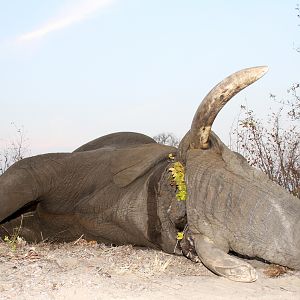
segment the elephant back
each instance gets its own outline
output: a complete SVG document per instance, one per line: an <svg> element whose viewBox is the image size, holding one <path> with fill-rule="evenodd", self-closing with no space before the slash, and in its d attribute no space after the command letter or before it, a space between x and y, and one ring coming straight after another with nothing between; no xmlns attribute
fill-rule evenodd
<svg viewBox="0 0 300 300"><path fill-rule="evenodd" d="M94 150L105 147L116 148L114 149L122 148L135 145L144 144L156 143L155 140L150 137L143 134L131 132L118 132L116 133L110 134L100 137L85 144L76 149L74 152L80 152Z"/></svg>

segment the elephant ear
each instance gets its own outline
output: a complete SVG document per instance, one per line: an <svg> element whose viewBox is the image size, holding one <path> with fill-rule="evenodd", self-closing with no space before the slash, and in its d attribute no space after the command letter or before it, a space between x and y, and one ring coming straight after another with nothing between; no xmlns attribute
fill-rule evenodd
<svg viewBox="0 0 300 300"><path fill-rule="evenodd" d="M148 144L140 145L136 147L132 147L115 150L112 156L111 163L111 169L114 183L120 187L124 187L128 185L138 178L143 175L147 172L153 167L159 163L164 160L167 161L170 153L176 153L176 148L168 146L159 145L159 144L154 143L152 144Z"/></svg>

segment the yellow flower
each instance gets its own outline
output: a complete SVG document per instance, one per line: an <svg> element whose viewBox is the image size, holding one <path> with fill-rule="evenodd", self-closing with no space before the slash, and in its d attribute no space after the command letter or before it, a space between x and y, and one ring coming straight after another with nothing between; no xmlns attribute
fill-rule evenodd
<svg viewBox="0 0 300 300"><path fill-rule="evenodd" d="M177 235L177 240L182 240L184 236L184 233L182 232L178 232Z"/></svg>
<svg viewBox="0 0 300 300"><path fill-rule="evenodd" d="M173 154L171 152L168 156L169 159L173 161L175 160L175 158Z"/></svg>
<svg viewBox="0 0 300 300"><path fill-rule="evenodd" d="M173 167L169 168L170 173L171 171L172 176L177 188L176 198L179 200L186 200L187 198L187 189L184 177L185 172L184 167L180 162L175 162L173 165Z"/></svg>

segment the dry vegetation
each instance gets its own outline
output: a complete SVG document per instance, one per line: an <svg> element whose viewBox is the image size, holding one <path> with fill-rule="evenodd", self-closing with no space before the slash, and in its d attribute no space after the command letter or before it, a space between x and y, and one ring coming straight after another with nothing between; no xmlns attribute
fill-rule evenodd
<svg viewBox="0 0 300 300"><path fill-rule="evenodd" d="M232 282L214 275L210 272L200 263L194 263L185 258L149 249L137 248L128 245L115 247L89 242L80 238L72 243L54 244L50 243L28 244L19 238L16 242L16 248L6 242L0 242L0 299L139 299L175 299L179 297L185 299L238 299L245 297L249 299L257 299L258 294L264 296L260 299L275 299L276 295L282 299L294 299L300 292L300 273L289 271L278 279L269 279L263 274L264 264L255 261L260 276L259 281L250 285Z"/></svg>
<svg viewBox="0 0 300 300"><path fill-rule="evenodd" d="M169 133L163 132L159 134L153 137L153 138L157 143L170 146L177 147L178 147L180 141L179 141L178 137L176 137L173 133Z"/></svg>
<svg viewBox="0 0 300 300"><path fill-rule="evenodd" d="M179 276L214 276L200 264L196 264L184 258L149 249L135 248L131 246L123 246L113 247L93 242L86 242L83 238L71 243L51 244L53 243L28 244L19 238L14 249L8 242L0 242L0 299L17 299L19 295L24 295L25 299L32 297L42 296L47 297L62 288L68 289L75 286L96 289L100 293L103 288L103 281L125 290L138 292L147 288L149 281L154 282L153 288L159 286L161 277L175 278Z"/></svg>
<svg viewBox="0 0 300 300"><path fill-rule="evenodd" d="M230 148L242 154L252 166L256 167L265 173L271 180L276 182L287 190L296 197L300 198L300 129L299 125L300 119L300 98L297 93L300 84L294 84L288 91L287 100L277 101L276 96L270 95L272 105L276 102L281 104L279 111L275 113L273 112L264 120L259 119L254 112L245 105L241 106L241 110L236 127L232 129Z"/></svg>
<svg viewBox="0 0 300 300"><path fill-rule="evenodd" d="M0 149L0 175L4 173L12 164L24 158L29 155L30 151L29 152L28 140L25 134L24 128L22 127L17 127L13 122L12 124L15 129L16 133L12 140L7 142L2 140L0 145L3 144L3 145Z"/></svg>

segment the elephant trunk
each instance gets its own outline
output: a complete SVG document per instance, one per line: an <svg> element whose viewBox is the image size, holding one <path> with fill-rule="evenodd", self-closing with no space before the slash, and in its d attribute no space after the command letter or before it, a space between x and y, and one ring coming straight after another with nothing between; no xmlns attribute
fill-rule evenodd
<svg viewBox="0 0 300 300"><path fill-rule="evenodd" d="M239 233L238 228L234 227L237 233L235 238L230 239L230 249L241 254L252 257L260 257L270 262L295 269L300 270L300 205L299 200L294 197L286 195L282 195L275 185L273 187L277 194L271 193L267 195L263 195L262 191L254 192L255 198L248 199L248 204L245 205L249 211L244 221L240 224ZM240 237L238 241L236 237ZM242 240L246 241L243 244Z"/></svg>
<svg viewBox="0 0 300 300"><path fill-rule="evenodd" d="M55 179L55 170L54 158L58 155L46 154L30 158L26 158L12 165L5 173L0 176L0 201L2 205L0 209L0 222L1 222L23 207L35 201L39 201L41 196L47 192Z"/></svg>
<svg viewBox="0 0 300 300"><path fill-rule="evenodd" d="M28 169L25 165L23 161L10 167L4 174L0 176L0 199L2 204L0 212L0 222L1 222L22 207L27 204L39 197L39 187L36 181L32 177Z"/></svg>

